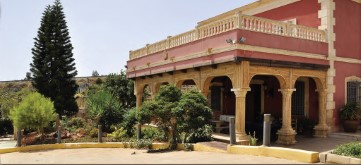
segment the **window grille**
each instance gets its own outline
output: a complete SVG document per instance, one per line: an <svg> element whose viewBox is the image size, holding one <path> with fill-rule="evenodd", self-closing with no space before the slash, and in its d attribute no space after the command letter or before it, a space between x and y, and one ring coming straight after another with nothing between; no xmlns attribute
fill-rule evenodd
<svg viewBox="0 0 361 165"><path fill-rule="evenodd" d="M300 116L304 116L305 102L305 83L300 81L297 81L295 85L296 91L293 92L292 97L292 115Z"/></svg>
<svg viewBox="0 0 361 165"><path fill-rule="evenodd" d="M361 82L355 81L349 81L351 82L347 82L347 103L361 103Z"/></svg>

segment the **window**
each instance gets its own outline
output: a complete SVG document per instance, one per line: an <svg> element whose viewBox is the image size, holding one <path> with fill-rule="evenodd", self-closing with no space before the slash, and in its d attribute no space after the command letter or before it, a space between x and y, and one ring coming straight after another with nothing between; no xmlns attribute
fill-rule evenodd
<svg viewBox="0 0 361 165"><path fill-rule="evenodd" d="M351 81L347 82L347 97L346 99L347 103L359 103L360 105L361 101L361 82L357 81Z"/></svg>

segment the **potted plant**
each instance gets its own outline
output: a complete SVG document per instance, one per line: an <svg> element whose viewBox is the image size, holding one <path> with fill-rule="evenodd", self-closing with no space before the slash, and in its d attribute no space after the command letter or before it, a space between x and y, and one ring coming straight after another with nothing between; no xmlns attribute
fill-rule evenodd
<svg viewBox="0 0 361 165"><path fill-rule="evenodd" d="M340 118L343 122L344 131L347 132L356 132L360 122L361 114L361 110L359 105L355 103L346 103L340 110Z"/></svg>

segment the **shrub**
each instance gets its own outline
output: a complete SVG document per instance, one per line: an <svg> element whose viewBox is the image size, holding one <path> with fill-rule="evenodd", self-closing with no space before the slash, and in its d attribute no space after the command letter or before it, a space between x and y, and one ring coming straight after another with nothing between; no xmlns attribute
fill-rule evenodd
<svg viewBox="0 0 361 165"><path fill-rule="evenodd" d="M134 108L131 109L126 111L123 116L123 122L121 124L126 131L127 135L130 137L134 135L135 130L134 126L137 122L137 110Z"/></svg>
<svg viewBox="0 0 361 165"><path fill-rule="evenodd" d="M62 128L63 128L71 132L73 132L78 129L80 128L84 128L86 124L84 123L86 123L84 119L79 117L74 117L69 119L68 117L64 116L63 115L61 124Z"/></svg>
<svg viewBox="0 0 361 165"><path fill-rule="evenodd" d="M133 146L138 149L150 149L152 146L152 141L149 139L139 139L138 141L138 139L134 141L132 146Z"/></svg>
<svg viewBox="0 0 361 165"><path fill-rule="evenodd" d="M350 142L352 143L348 143L340 145L333 150L332 153L335 154L344 156L348 156L352 157L359 158L361 159L361 143L359 142Z"/></svg>
<svg viewBox="0 0 361 165"><path fill-rule="evenodd" d="M200 93L193 90L184 94L183 94L179 102L178 106L174 110L176 116L177 122L177 127L178 131L186 134L186 142L191 142L193 143L201 141L206 141L211 139L212 131L210 124L210 121L212 117L212 110L208 107L206 98Z"/></svg>
<svg viewBox="0 0 361 165"><path fill-rule="evenodd" d="M40 94L35 92L28 95L22 100L18 106L13 108L10 113L10 117L12 120L15 126L20 129L37 129L39 133L43 133L43 128L47 126L48 126L49 123L55 119L55 110L53 102L48 98L46 98Z"/></svg>
<svg viewBox="0 0 361 165"><path fill-rule="evenodd" d="M165 132L154 127L149 127L142 130L142 138L145 139L152 139L154 141L166 141L167 139Z"/></svg>
<svg viewBox="0 0 361 165"><path fill-rule="evenodd" d="M212 136L213 130L211 125L205 125L202 127L198 128L198 129L191 132L189 134L186 138L185 142L189 143L193 143L205 141L210 141L212 140Z"/></svg>
<svg viewBox="0 0 361 165"><path fill-rule="evenodd" d="M95 138L98 136L98 129L94 127L90 130L89 135L90 137Z"/></svg>
<svg viewBox="0 0 361 165"><path fill-rule="evenodd" d="M121 128L115 130L115 131L110 134L109 133L109 137L110 137L115 140L118 141L123 141L126 137L127 139L127 134L126 129L125 131L123 127L119 127Z"/></svg>
<svg viewBox="0 0 361 165"><path fill-rule="evenodd" d="M90 93L88 97L86 102L88 107L87 114L90 118L95 119L96 124L101 124L104 132L111 132L111 128L110 130L111 125L115 125L121 123L123 119L123 114L124 110L121 107L118 101L113 96L109 91L105 90L100 90L100 91L92 93Z"/></svg>
<svg viewBox="0 0 361 165"><path fill-rule="evenodd" d="M343 120L357 120L361 118L361 110L360 106L356 103L348 103L344 105L340 110L340 118Z"/></svg>

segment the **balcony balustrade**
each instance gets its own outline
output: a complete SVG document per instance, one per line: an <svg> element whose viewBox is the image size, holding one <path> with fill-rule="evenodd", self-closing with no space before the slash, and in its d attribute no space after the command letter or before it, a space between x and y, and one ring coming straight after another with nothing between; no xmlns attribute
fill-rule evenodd
<svg viewBox="0 0 361 165"><path fill-rule="evenodd" d="M214 21L199 25L194 29L190 31L174 36L170 36L166 39L152 44L147 44L145 47L129 52L129 59L131 60L145 56L151 54L162 51L185 44L219 34L232 30L237 29L252 31L257 32L283 36L296 38L320 42L327 42L326 33L324 30L321 30L304 26L287 23L280 21L272 20L264 18L246 15L239 14L235 14L235 15L227 17Z"/></svg>

